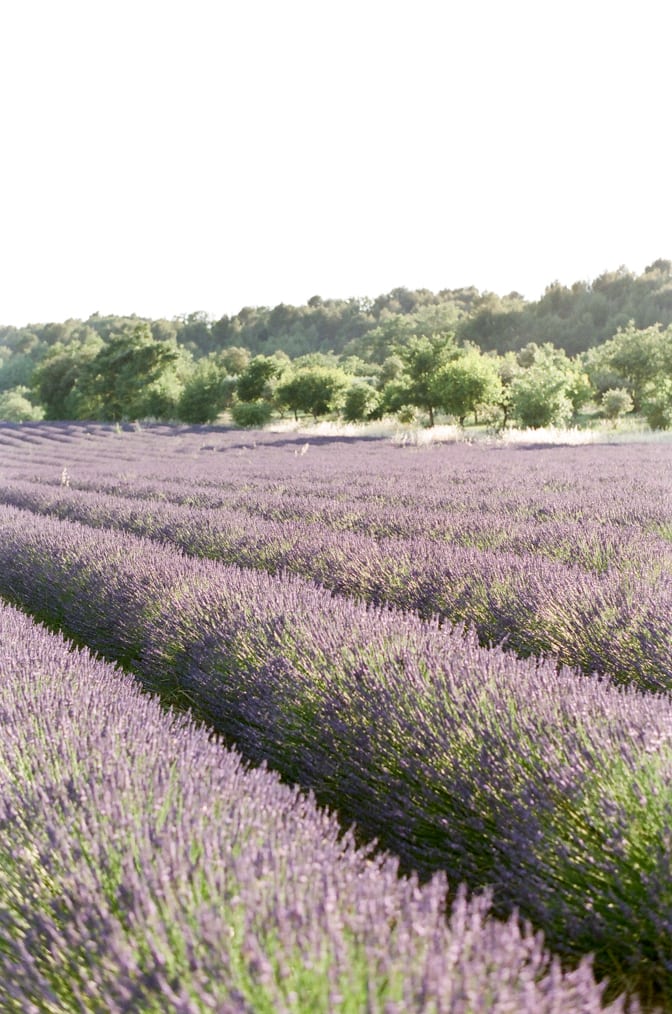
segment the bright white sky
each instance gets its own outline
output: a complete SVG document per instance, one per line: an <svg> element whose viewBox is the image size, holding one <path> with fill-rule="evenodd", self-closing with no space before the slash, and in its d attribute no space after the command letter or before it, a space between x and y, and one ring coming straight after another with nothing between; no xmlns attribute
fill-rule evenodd
<svg viewBox="0 0 672 1014"><path fill-rule="evenodd" d="M658 257L672 258L670 13L669 0L403 0L3 0L0 4L0 323L16 325L108 313L171 317L200 310L215 318L248 305L303 304L315 293L325 298L372 297L398 286L438 289L471 285L503 294L515 289L534 300L553 279L570 284L625 265L637 273Z"/></svg>

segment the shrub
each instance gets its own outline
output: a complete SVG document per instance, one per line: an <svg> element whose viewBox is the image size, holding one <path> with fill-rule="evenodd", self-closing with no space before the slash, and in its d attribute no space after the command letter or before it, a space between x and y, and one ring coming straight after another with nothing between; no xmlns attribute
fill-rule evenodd
<svg viewBox="0 0 672 1014"><path fill-rule="evenodd" d="M244 428L260 428L267 424L270 420L272 412L271 406L268 402L261 400L249 402L239 401L234 404L231 410L231 415L234 422L237 426Z"/></svg>
<svg viewBox="0 0 672 1014"><path fill-rule="evenodd" d="M634 404L631 396L625 388L613 388L604 392L601 403L604 414L606 418L613 421L633 410Z"/></svg>
<svg viewBox="0 0 672 1014"><path fill-rule="evenodd" d="M672 428L672 380L665 378L654 385L650 385L645 391L643 405L643 410L647 423L653 430L666 430Z"/></svg>
<svg viewBox="0 0 672 1014"><path fill-rule="evenodd" d="M381 404L381 395L370 384L359 381L352 385L346 393L343 411L343 417L348 422L359 422L374 418Z"/></svg>

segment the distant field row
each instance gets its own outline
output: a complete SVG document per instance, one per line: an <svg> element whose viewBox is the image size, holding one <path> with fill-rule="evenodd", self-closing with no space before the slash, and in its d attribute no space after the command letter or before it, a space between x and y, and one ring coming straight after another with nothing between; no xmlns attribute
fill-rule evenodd
<svg viewBox="0 0 672 1014"><path fill-rule="evenodd" d="M0 491L1 502L97 527L118 529L176 545L186 553L275 574L297 574L341 595L474 628L483 645L502 643L522 656L550 655L589 674L596 671L649 690L668 690L672 676L672 562L670 484L661 467L669 453L663 448L603 448L562 449L555 452L486 450L457 446L418 453L365 442L313 448L298 458L277 438L242 451L236 443L214 456L185 437L165 439L166 455L142 458L158 436L139 434L140 453L131 468L111 475L101 449L76 445L65 475L50 465L17 470ZM107 439L126 453L137 435Z"/></svg>

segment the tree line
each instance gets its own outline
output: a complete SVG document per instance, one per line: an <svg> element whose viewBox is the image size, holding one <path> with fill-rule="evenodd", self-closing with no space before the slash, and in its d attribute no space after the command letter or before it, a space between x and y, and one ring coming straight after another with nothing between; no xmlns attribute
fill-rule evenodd
<svg viewBox="0 0 672 1014"><path fill-rule="evenodd" d="M213 422L226 411L238 426L262 426L273 414L318 417L337 413L349 422L394 415L403 421L422 420L431 427L439 414L464 424L471 419L501 428L511 421L523 426L564 425L576 420L587 403L594 403L607 420L635 411L656 428L672 427L672 262L658 260L637 277L623 269L568 288L553 283L537 303L526 303L516 292L502 298L468 288L435 293L397 289L375 300L324 301L314 296L304 307L246 308L235 317L213 321L198 313L170 321L94 314L90 318L21 328L0 327L0 417L7 419L152 419L199 423Z"/></svg>

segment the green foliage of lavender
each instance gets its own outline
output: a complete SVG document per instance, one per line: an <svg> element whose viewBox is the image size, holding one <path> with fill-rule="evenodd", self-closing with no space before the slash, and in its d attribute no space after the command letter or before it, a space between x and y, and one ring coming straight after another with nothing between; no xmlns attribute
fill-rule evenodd
<svg viewBox="0 0 672 1014"><path fill-rule="evenodd" d="M8 1014L84 1011L88 1014L250 1012L417 1012L559 1014L625 1011L623 999L602 1007L604 986L596 984L587 960L566 975L544 950L542 941L512 919L503 924L488 916L488 894L469 900L461 889L446 919L446 883L440 874L421 887L415 878L399 878L396 860L354 846L352 834L342 835L336 820L264 768L249 770L203 728L166 712L126 675L78 651L2 604L0 624L0 1008Z"/></svg>

